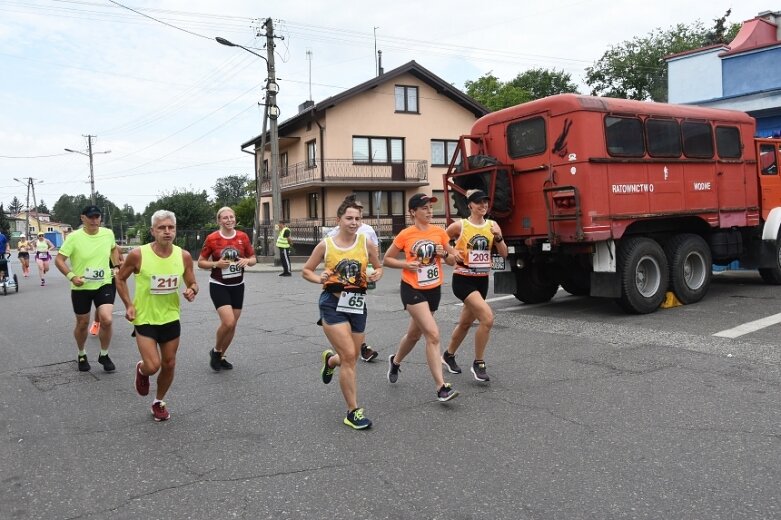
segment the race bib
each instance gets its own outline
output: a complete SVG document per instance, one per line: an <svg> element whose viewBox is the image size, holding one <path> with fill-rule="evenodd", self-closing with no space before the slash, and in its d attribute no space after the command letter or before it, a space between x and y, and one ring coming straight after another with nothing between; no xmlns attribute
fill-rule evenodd
<svg viewBox="0 0 781 520"><path fill-rule="evenodd" d="M491 255L490 251L484 250L468 250L468 267L478 271L490 271L492 263Z"/></svg>
<svg viewBox="0 0 781 520"><path fill-rule="evenodd" d="M174 274L169 275L151 275L150 293L154 295L161 295L174 293L178 292L180 279L180 275Z"/></svg>
<svg viewBox="0 0 781 520"><path fill-rule="evenodd" d="M105 276L105 270L96 268L87 267L84 271L82 278L88 281L103 281Z"/></svg>
<svg viewBox="0 0 781 520"><path fill-rule="evenodd" d="M439 267L435 264L418 268L417 273L417 281L419 286L423 287L431 285L435 283L439 280Z"/></svg>
<svg viewBox="0 0 781 520"><path fill-rule="evenodd" d="M365 306L365 295L363 294L343 291L340 296L336 310L340 312L359 314L363 314Z"/></svg>
<svg viewBox="0 0 781 520"><path fill-rule="evenodd" d="M242 268L236 263L231 263L228 267L221 269L222 278L227 279L236 278L242 276Z"/></svg>

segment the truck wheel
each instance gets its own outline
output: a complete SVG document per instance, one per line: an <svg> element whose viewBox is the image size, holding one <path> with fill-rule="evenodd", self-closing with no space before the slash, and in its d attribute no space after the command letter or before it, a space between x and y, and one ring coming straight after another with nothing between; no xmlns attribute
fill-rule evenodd
<svg viewBox="0 0 781 520"><path fill-rule="evenodd" d="M777 239L775 245L775 251L776 265L771 268L759 268L758 270L761 277L765 283L773 285L781 285L781 239Z"/></svg>
<svg viewBox="0 0 781 520"><path fill-rule="evenodd" d="M622 296L617 300L620 306L628 312L638 314L645 314L653 312L658 308L664 299L668 285L669 271L666 257L660 245L653 240L648 238L635 237L623 240L619 252L619 265Z"/></svg>
<svg viewBox="0 0 781 520"><path fill-rule="evenodd" d="M670 287L680 302L684 304L690 304L700 301L708 291L712 276L712 258L709 247L703 238L694 234L682 234L674 236L664 248L670 269L669 273Z"/></svg>
<svg viewBox="0 0 781 520"><path fill-rule="evenodd" d="M516 291L515 296L518 300L528 304L543 303L551 300L558 290L558 283L552 280L545 274L543 269L539 266L534 264L516 272Z"/></svg>
<svg viewBox="0 0 781 520"><path fill-rule="evenodd" d="M590 279L579 277L570 277L570 278L563 280L561 284L562 288L569 293L576 296L588 296L590 293Z"/></svg>

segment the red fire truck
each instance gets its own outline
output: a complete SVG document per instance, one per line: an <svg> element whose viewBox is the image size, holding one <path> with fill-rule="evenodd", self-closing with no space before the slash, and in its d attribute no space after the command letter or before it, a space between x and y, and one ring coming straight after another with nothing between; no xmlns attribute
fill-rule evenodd
<svg viewBox="0 0 781 520"><path fill-rule="evenodd" d="M495 293L513 294L526 304L549 301L561 286L571 294L613 298L630 313L651 313L659 307L669 290L684 304L696 303L706 295L712 276L712 265L726 265L738 259L742 268L758 269L765 283L781 284L781 180L778 173L780 139L755 139L755 120L743 112L619 99L564 94L537 100L489 114L476 121L470 135L462 136L445 178L445 192L455 209L448 208L448 218L469 216L465 195L468 189L480 188L491 196L490 216L499 222L510 251L506 265L495 265Z"/></svg>

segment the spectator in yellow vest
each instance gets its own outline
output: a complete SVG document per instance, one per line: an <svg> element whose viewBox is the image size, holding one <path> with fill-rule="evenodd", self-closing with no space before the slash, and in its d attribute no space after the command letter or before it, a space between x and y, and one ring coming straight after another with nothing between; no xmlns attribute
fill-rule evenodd
<svg viewBox="0 0 781 520"><path fill-rule="evenodd" d="M292 241L290 237L291 233L289 228L285 224L284 220L280 220L280 224L281 228L276 242L276 247L279 249L280 259L283 271L279 276L292 276L292 270L290 258L290 249L292 246Z"/></svg>

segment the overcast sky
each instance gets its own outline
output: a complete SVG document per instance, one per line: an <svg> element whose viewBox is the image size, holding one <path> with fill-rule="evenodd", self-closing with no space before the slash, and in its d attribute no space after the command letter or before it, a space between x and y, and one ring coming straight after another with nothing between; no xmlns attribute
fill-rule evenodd
<svg viewBox="0 0 781 520"><path fill-rule="evenodd" d="M531 67L555 68L569 73L581 85L585 67L592 65L612 45L679 23L689 24L701 19L708 27L729 8L733 9L730 22L744 21L774 7L770 1L698 0L497 0L481 3L450 0L375 2L360 1L118 0L119 4L102 0L0 0L0 201L7 207L14 195L25 203L26 186L12 179L35 178L37 199L51 207L61 195L90 194L88 157L63 151L64 147L87 152L85 134L97 135L93 145L96 190L121 207L127 203L140 213L149 202L176 189L207 190L211 197L215 179L229 175L252 174L252 157L240 151L240 144L260 134L266 63L241 49L218 45L213 38L219 36L265 53L260 21L271 16L279 37L276 56L281 121L295 115L298 105L311 97L317 102L369 79L375 74L375 32L385 71L414 60L458 88L490 71L504 82Z"/></svg>

